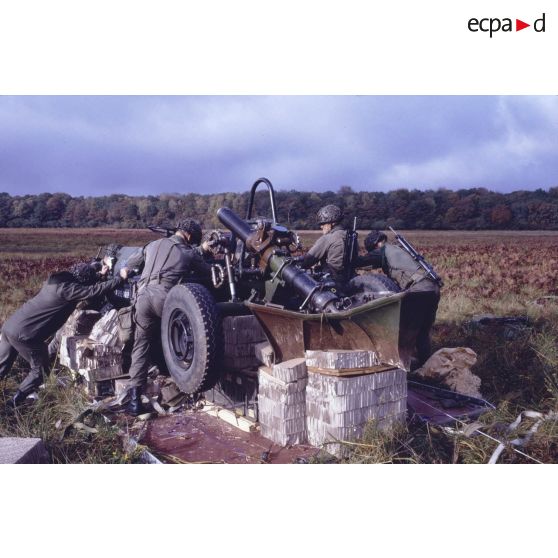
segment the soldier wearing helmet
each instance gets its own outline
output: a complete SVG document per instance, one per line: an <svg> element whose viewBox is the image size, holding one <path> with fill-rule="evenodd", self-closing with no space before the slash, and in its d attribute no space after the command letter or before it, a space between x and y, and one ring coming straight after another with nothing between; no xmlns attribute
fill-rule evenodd
<svg viewBox="0 0 558 558"><path fill-rule="evenodd" d="M167 294L173 286L195 273L205 277L210 277L210 265L204 261L202 253L207 251L208 247L206 241L199 245L202 239L202 230L200 224L192 219L185 219L177 222L175 234L167 238L161 238L150 243L128 259L127 266L131 269L143 269L138 285L136 300L134 306L135 335L131 358L128 387L130 402L127 409L129 413L136 416L142 413L141 396L147 380L147 373L151 361L150 352L160 336L160 325L164 304Z"/></svg>
<svg viewBox="0 0 558 558"><path fill-rule="evenodd" d="M50 372L46 340L64 324L80 302L104 295L121 284L125 278L125 273L104 282L98 282L100 277L94 266L86 263L78 263L66 271L52 274L45 282L37 295L27 302L6 320L2 328L2 337L0 343L0 379L4 378L9 372L18 354L30 364L30 372L20 385L16 393L8 404L13 407L19 406L43 381L43 377ZM101 270L101 275L107 274L108 269L105 265Z"/></svg>
<svg viewBox="0 0 558 558"><path fill-rule="evenodd" d="M92 310L99 311L103 314L113 308L120 308L131 305L129 299L120 296L116 290L110 290L97 297L93 297L79 303L68 321L72 321L76 326L76 334L81 328L81 324L88 324L87 311ZM89 264L99 273L99 278L106 281L112 278L115 274L115 265L117 261L119 252L122 247L120 244L112 243L105 246L103 258L97 258ZM54 357L58 354L60 347L64 330L64 325L54 335L48 346L48 353L50 358Z"/></svg>
<svg viewBox="0 0 558 558"><path fill-rule="evenodd" d="M304 268L308 268L320 263L323 270L330 274L333 279L341 289L348 278L344 263L347 237L347 232L341 223L343 216L341 209L335 205L331 204L323 207L317 212L317 220L322 231L322 235L305 255L295 259L295 263Z"/></svg>

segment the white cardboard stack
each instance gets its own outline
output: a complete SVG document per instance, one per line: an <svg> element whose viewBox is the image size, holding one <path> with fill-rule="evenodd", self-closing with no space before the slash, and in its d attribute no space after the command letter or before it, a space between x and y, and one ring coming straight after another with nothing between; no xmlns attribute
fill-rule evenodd
<svg viewBox="0 0 558 558"><path fill-rule="evenodd" d="M90 339L96 343L102 344L106 346L114 347L116 352L122 352L122 344L120 341L118 334L118 317L117 310L113 309L106 313L93 327L89 336Z"/></svg>
<svg viewBox="0 0 558 558"><path fill-rule="evenodd" d="M79 360L79 367L78 372L84 376L88 381L102 381L110 379L120 378L124 376L121 366L122 363L121 352L116 352L113 347L108 346L97 343L92 343L89 341L87 345L83 345L77 351L83 347Z"/></svg>
<svg viewBox="0 0 558 558"><path fill-rule="evenodd" d="M259 384L258 391L258 407L260 428L262 436L284 446L305 443L307 439L306 428L306 414L305 391L307 383L307 372L305 359L294 359L269 367L260 367L258 377Z"/></svg>
<svg viewBox="0 0 558 558"><path fill-rule="evenodd" d="M257 320L253 315L248 316L236 316L226 317L223 319L224 355L224 367L230 370L257 369L260 363L255 353L255 346L263 341L267 340L264 332Z"/></svg>
<svg viewBox="0 0 558 558"><path fill-rule="evenodd" d="M61 364L82 375L90 383L99 382L123 377L122 366L122 344L119 340L118 331L117 310L111 310L97 321L88 336L63 336L60 349L60 360Z"/></svg>
<svg viewBox="0 0 558 558"><path fill-rule="evenodd" d="M88 337L87 335L74 335L70 336L62 335L59 352L59 361L61 365L66 367L73 371L77 372L79 368L79 361L84 344L87 343Z"/></svg>
<svg viewBox="0 0 558 558"><path fill-rule="evenodd" d="M274 351L272 345L267 341L259 343L254 346L255 355L258 361L265 366L271 367L274 362Z"/></svg>
<svg viewBox="0 0 558 558"><path fill-rule="evenodd" d="M380 365L381 363L379 356L375 351L363 350L330 350L328 351L306 350L306 363L308 367L322 368L327 369L365 369Z"/></svg>
<svg viewBox="0 0 558 558"><path fill-rule="evenodd" d="M400 368L352 376L338 376L309 371L306 393L306 416L308 440L310 444L320 447L324 444L327 451L336 455L344 455L348 448L334 441L351 441L363 435L365 424L370 420L376 420L379 428L386 428L405 420L406 412L407 384L406 372ZM317 351L308 351L308 361L318 368L334 369L363 368L373 364L363 365L367 358L374 360L370 356L355 353L366 353L366 351L338 351L324 352L319 356Z"/></svg>
<svg viewBox="0 0 558 558"><path fill-rule="evenodd" d="M73 312L63 326L55 333L55 338L49 346L49 351L52 344L58 352L60 364L73 370L77 370L77 364L75 358L75 351L76 343L81 340L87 338L95 324L102 316L99 312L92 310L82 310L80 309Z"/></svg>

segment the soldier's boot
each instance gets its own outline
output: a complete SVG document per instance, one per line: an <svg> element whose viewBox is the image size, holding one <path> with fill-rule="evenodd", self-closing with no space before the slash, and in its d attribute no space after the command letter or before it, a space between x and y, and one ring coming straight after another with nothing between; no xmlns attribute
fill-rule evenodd
<svg viewBox="0 0 558 558"><path fill-rule="evenodd" d="M133 387L130 391L130 399L126 407L126 413L135 416L139 416L145 412L141 399L142 395L142 387Z"/></svg>
<svg viewBox="0 0 558 558"><path fill-rule="evenodd" d="M11 398L6 402L6 406L11 409L14 409L19 406L26 400L27 396L27 395L22 392L18 390L17 390L13 397Z"/></svg>

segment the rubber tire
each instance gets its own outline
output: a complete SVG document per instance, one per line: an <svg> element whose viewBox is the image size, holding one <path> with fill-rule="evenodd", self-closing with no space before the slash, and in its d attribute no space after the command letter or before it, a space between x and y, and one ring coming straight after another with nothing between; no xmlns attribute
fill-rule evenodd
<svg viewBox="0 0 558 558"><path fill-rule="evenodd" d="M352 294L363 293L373 293L379 296L388 296L394 293L402 292L401 290L395 281L385 275L373 273L371 274L360 275L352 279L349 283L349 289Z"/></svg>
<svg viewBox="0 0 558 558"><path fill-rule="evenodd" d="M165 301L162 315L161 330L161 336L163 353L169 372L181 391L188 394L192 394L212 388L218 380L221 352L222 348L220 344L221 319L213 297L206 287L193 283L177 285L170 290ZM193 357L189 366L178 358L172 345L171 336L173 318L181 313L187 316L191 330L191 334L193 341Z"/></svg>

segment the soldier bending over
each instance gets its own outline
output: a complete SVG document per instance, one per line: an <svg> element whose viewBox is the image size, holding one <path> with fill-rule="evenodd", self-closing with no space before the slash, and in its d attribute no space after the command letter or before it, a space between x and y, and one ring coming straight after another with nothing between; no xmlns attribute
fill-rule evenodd
<svg viewBox="0 0 558 558"><path fill-rule="evenodd" d="M406 291L406 295L402 302L401 313L401 323L407 328L416 333L417 368L422 366L431 355L431 342L430 333L435 320L440 297L440 289L438 285L407 252L398 246L387 244L387 235L380 231L371 231L365 240L366 255L356 258L355 267L360 268L380 268L389 277L397 283L402 290Z"/></svg>
<svg viewBox="0 0 558 558"><path fill-rule="evenodd" d="M7 319L2 328L2 337L0 343L0 380L9 373L18 353L30 364L30 372L18 388L17 392L8 403L13 408L22 403L43 381L44 376L50 371L46 339L52 335L64 324L79 302L103 295L120 285L125 280L125 273L99 284L99 275L92 265L81 263L73 266L70 270L52 274L43 285L38 294L26 303ZM106 274L107 268L103 267L100 274Z"/></svg>

